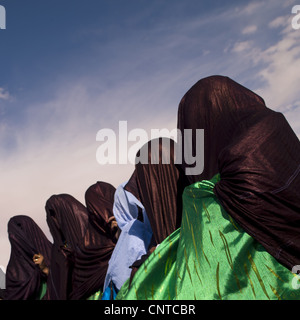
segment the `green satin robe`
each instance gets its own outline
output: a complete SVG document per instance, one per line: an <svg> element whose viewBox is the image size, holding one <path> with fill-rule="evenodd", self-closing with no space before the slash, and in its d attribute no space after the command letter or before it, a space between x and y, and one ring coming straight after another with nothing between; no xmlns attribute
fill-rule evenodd
<svg viewBox="0 0 300 320"><path fill-rule="evenodd" d="M129 289L127 280L115 299L120 300L149 299L160 300L188 300L192 299L203 300L269 300L300 299L300 293L298 276L283 266L265 250L263 246L245 232L223 209L213 192L214 186L220 178L217 174L211 181L204 180L186 187L183 194L183 211L181 228L177 230L164 240L137 271Z"/></svg>

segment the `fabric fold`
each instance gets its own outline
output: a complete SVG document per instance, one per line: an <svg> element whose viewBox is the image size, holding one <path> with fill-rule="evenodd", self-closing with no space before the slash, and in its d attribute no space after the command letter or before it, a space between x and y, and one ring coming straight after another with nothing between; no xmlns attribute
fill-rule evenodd
<svg viewBox="0 0 300 320"><path fill-rule="evenodd" d="M33 219L28 216L22 215L11 217L8 223L8 234L11 246L11 253L6 272L6 282L5 299L10 300L38 300L40 296L39 294L41 286L47 280L47 276L42 272L38 265L33 262L33 256L36 254L43 254L45 265L50 266L51 258L51 249L52 245L43 232Z"/></svg>
<svg viewBox="0 0 300 320"><path fill-rule="evenodd" d="M118 227L112 228L110 221L114 218L113 213L113 205L115 189L111 184L101 181L98 182L89 187L85 194L85 199L88 215L89 215L88 226L82 242L77 246L74 256L73 285L72 293L70 295L70 299L77 300L82 299L86 299L98 292L103 294L103 287L109 261L118 239L119 233ZM100 300L100 294L96 295Z"/></svg>
<svg viewBox="0 0 300 320"><path fill-rule="evenodd" d="M112 282L118 291L130 276L131 272L130 266L143 255L147 252L152 236L151 226L144 208L138 199L129 192L124 189L125 183L123 183L117 188L114 199L113 212L121 232L119 239L113 252L110 260L104 285L104 291Z"/></svg>
<svg viewBox="0 0 300 320"><path fill-rule="evenodd" d="M227 212L240 224L242 228L263 245L267 251L285 266L291 270L293 266L300 264L300 176L299 172L300 160L300 145L299 140L282 114L266 107L263 99L251 91L227 77L217 76L212 76L199 81L185 94L180 103L178 111L178 128L184 133L184 129L192 129L195 138L195 129L204 129L204 170L200 175L188 175L190 183L212 178L216 173L220 173L221 179L214 189L215 193ZM197 145L196 138L184 146L189 152L195 152ZM184 170L189 166L183 163Z"/></svg>

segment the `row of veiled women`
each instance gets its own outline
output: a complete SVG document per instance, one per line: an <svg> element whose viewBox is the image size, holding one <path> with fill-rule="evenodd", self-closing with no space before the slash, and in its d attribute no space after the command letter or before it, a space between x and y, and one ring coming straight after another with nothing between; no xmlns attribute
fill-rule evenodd
<svg viewBox="0 0 300 320"><path fill-rule="evenodd" d="M85 192L85 206L68 194L54 195L46 202L47 223L53 238L52 244L30 217L16 216L9 221L8 230L11 247L11 255L6 274L6 299L48 299L53 300L78 299L300 299L296 276L291 270L300 263L300 142L282 114L267 108L262 98L227 77L213 76L199 81L187 92L180 102L178 112L178 129L182 132L181 164L174 159L178 154L175 141L164 138L157 139L158 149L150 141L137 153L137 161L144 149L148 155L148 163L137 162L132 176L116 189L107 182L97 182ZM194 166L183 154L195 155L202 146L204 150L204 168L202 173L191 175L187 169ZM196 138L196 129L204 129L204 146ZM193 140L188 141L185 137L186 129L192 129ZM170 163L165 165L163 157L169 157Z"/></svg>

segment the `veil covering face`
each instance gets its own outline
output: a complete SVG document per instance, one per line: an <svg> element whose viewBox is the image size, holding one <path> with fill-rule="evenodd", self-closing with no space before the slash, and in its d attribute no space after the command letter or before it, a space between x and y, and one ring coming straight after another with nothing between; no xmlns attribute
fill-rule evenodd
<svg viewBox="0 0 300 320"><path fill-rule="evenodd" d="M89 221L94 227L100 233L105 235L110 238L115 242L118 240L113 238L119 235L113 231L112 231L109 220L113 217L113 210L112 210L114 199L114 195L116 190L115 187L108 183L99 181L88 188L85 194L85 198L86 206L88 210L89 217Z"/></svg>
<svg viewBox="0 0 300 320"><path fill-rule="evenodd" d="M85 200L89 217L89 223L83 241L78 245L74 259L73 282L73 290L69 298L76 300L87 298L98 291L103 289L104 282L109 260L115 247L118 237L119 232L118 228L112 229L109 221L113 216L113 208L115 189L111 184L99 181L88 188L85 194Z"/></svg>
<svg viewBox="0 0 300 320"><path fill-rule="evenodd" d="M73 282L74 256L77 246L83 241L88 225L88 215L86 207L72 196L67 194L52 195L46 203L47 222L54 241L52 251L50 270L47 285L47 295L50 300L67 300L72 290Z"/></svg>
<svg viewBox="0 0 300 320"><path fill-rule="evenodd" d="M133 194L143 205L150 223L153 234L153 244L154 246L160 243L181 225L182 209L182 192L187 183L183 174L179 167L175 164L176 144L174 140L167 138L158 138L150 141L143 146L137 154L136 160L135 171L128 183L126 184L125 189Z"/></svg>
<svg viewBox="0 0 300 320"><path fill-rule="evenodd" d="M11 254L6 273L6 284L5 299L10 300L36 300L38 297L42 281L46 281L46 277L39 267L33 261L33 256L39 253L43 255L45 263L48 267L50 265L51 253L51 247L52 245L38 225L29 216L19 215L11 218L8 223L8 234L11 246Z"/></svg>
<svg viewBox="0 0 300 320"><path fill-rule="evenodd" d="M196 174L188 174L187 177L190 183L197 182L206 179L211 179L215 174L219 173L219 166L218 162L221 152L232 144L235 139L242 140L243 134L247 134L249 129L272 111L266 107L263 99L243 86L226 77L218 76L212 76L201 80L191 87L183 97L180 102L178 110L178 128L182 134L182 151L187 154L195 155L197 150L203 149L204 156L203 171ZM197 129L204 129L204 145L199 141L197 141L196 134ZM184 138L190 128L192 131L192 140L186 141ZM182 166L184 170L195 165L188 165L184 156L182 158L183 163Z"/></svg>
<svg viewBox="0 0 300 320"><path fill-rule="evenodd" d="M190 183L212 178L215 174L220 173L221 179L214 188L214 192L224 208L239 224L244 230L264 246L264 248L282 264L291 270L293 266L300 264L300 147L299 140L282 114L271 110L266 107L262 98L229 78L220 76L212 76L199 81L185 94L180 103L178 111L178 126L184 138L184 129L193 129L193 139L187 143L183 140L183 149L195 155L197 146L195 130L204 128L204 171L198 174L186 176ZM183 161L182 169L185 170L190 166Z"/></svg>

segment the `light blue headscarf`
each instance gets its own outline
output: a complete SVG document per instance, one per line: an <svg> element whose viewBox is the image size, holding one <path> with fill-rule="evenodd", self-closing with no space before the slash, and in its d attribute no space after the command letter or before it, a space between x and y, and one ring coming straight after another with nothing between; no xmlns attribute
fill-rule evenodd
<svg viewBox="0 0 300 320"><path fill-rule="evenodd" d="M116 190L114 200L113 212L121 232L117 243L112 254L105 279L103 291L108 287L111 281L119 291L125 281L129 278L132 270L130 267L136 260L140 259L142 255L146 254L152 237L152 230L145 209L138 199L129 192L124 189L127 182L120 185ZM138 207L142 208L143 222L138 219Z"/></svg>

